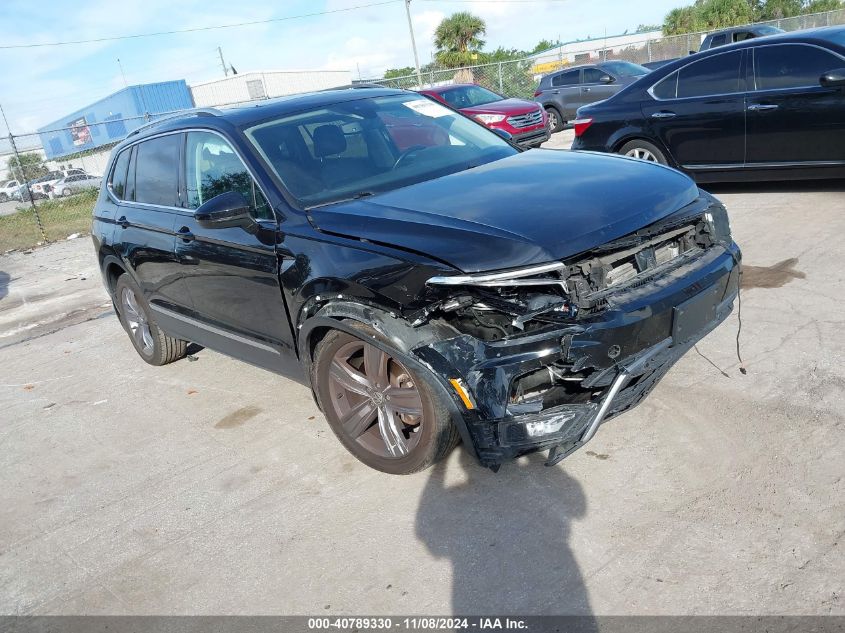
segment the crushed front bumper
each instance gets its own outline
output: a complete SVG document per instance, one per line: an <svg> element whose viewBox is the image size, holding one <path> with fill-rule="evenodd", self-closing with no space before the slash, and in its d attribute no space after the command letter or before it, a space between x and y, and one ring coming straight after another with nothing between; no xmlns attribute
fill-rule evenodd
<svg viewBox="0 0 845 633"><path fill-rule="evenodd" d="M463 410L464 421L481 464L495 469L505 460L542 449L550 449L548 464L555 463L591 439L602 422L636 406L680 357L729 315L738 291L740 250L733 244L713 247L703 255L642 286L628 288L611 298L609 308L599 315L567 327L555 327L517 337L490 342L464 335L415 348L414 354L443 378L461 380L471 397L473 408ZM562 404L546 409L539 403L511 403L513 380L554 363L566 365L571 371L589 374L581 384L593 394L588 400Z"/></svg>

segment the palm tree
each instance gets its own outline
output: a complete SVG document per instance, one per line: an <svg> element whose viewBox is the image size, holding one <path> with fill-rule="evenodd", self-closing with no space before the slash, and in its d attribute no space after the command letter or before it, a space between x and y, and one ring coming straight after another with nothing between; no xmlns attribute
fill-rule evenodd
<svg viewBox="0 0 845 633"><path fill-rule="evenodd" d="M468 12L458 12L448 17L443 19L436 29L434 37L434 43L438 50L437 55L438 59L453 67L467 62L470 58L469 54L473 51L477 51L484 45L484 41L478 37L486 33L486 25L484 20Z"/></svg>

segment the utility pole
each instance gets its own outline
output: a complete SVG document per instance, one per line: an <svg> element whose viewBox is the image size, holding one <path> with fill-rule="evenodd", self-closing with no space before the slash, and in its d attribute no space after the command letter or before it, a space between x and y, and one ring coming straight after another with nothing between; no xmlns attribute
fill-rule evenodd
<svg viewBox="0 0 845 633"><path fill-rule="evenodd" d="M121 73L125 89L126 88L128 88L128 84L126 79L121 60L117 57L117 62Z"/></svg>
<svg viewBox="0 0 845 633"><path fill-rule="evenodd" d="M225 62L223 57L222 48L218 45L217 49L220 59L220 61L224 71L224 76L228 77L228 68Z"/></svg>
<svg viewBox="0 0 845 633"><path fill-rule="evenodd" d="M412 23L410 11L410 4L411 0L405 0L406 13L408 24L412 47L415 61L415 65L418 82L418 87L422 89L422 81L419 60Z"/></svg>

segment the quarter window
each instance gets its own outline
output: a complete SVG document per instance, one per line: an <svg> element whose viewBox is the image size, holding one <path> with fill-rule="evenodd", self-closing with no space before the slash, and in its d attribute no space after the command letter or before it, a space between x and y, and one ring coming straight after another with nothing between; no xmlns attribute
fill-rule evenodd
<svg viewBox="0 0 845 633"><path fill-rule="evenodd" d="M677 93L677 98L696 97L735 93L741 91L740 84L740 73L741 51L715 55L689 65L679 70Z"/></svg>
<svg viewBox="0 0 845 633"><path fill-rule="evenodd" d="M142 142L137 146L136 168L135 173L136 181L135 202L165 206L177 206L178 200L179 149L181 134L171 134Z"/></svg>
<svg viewBox="0 0 845 633"><path fill-rule="evenodd" d="M677 96L678 72L676 71L669 75L653 87L652 90L653 95L658 99L675 99Z"/></svg>
<svg viewBox="0 0 845 633"><path fill-rule="evenodd" d="M219 136L208 132L189 132L187 136L186 155L186 182L187 204L190 209L195 209L218 195L233 191L240 193L249 201L253 217L260 219L272 219L272 212L268 203L256 186L250 173L228 142Z"/></svg>
<svg viewBox="0 0 845 633"><path fill-rule="evenodd" d="M111 189L114 195L119 199L124 199L126 188L126 183L127 171L131 150L128 149L121 152L116 159L112 173L111 180Z"/></svg>
<svg viewBox="0 0 845 633"><path fill-rule="evenodd" d="M800 87L818 86L820 77L826 71L845 65L845 62L828 52L815 47L803 45L758 46L754 51L756 88L760 90L786 89Z"/></svg>
<svg viewBox="0 0 845 633"><path fill-rule="evenodd" d="M580 79L580 70L573 70L575 71L570 71L557 75L552 78L552 86L554 87L575 85L579 83Z"/></svg>

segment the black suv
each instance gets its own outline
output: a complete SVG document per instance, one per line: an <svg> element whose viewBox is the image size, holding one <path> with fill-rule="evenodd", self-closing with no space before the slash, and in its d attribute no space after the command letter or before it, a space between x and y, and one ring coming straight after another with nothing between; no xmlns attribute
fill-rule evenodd
<svg viewBox="0 0 845 633"><path fill-rule="evenodd" d="M604 420L637 404L679 356L728 315L737 292L739 250L732 240L724 207L677 171L631 159L545 150L519 150L480 124L415 93L369 88L327 91L223 111L192 111L135 132L114 150L94 213L93 237L105 283L122 324L143 360L158 366L184 357L189 342L206 346L310 385L334 432L349 451L370 466L391 473L409 473L432 465L461 439L483 464L496 470L505 459L546 448L553 463L588 441Z"/></svg>

